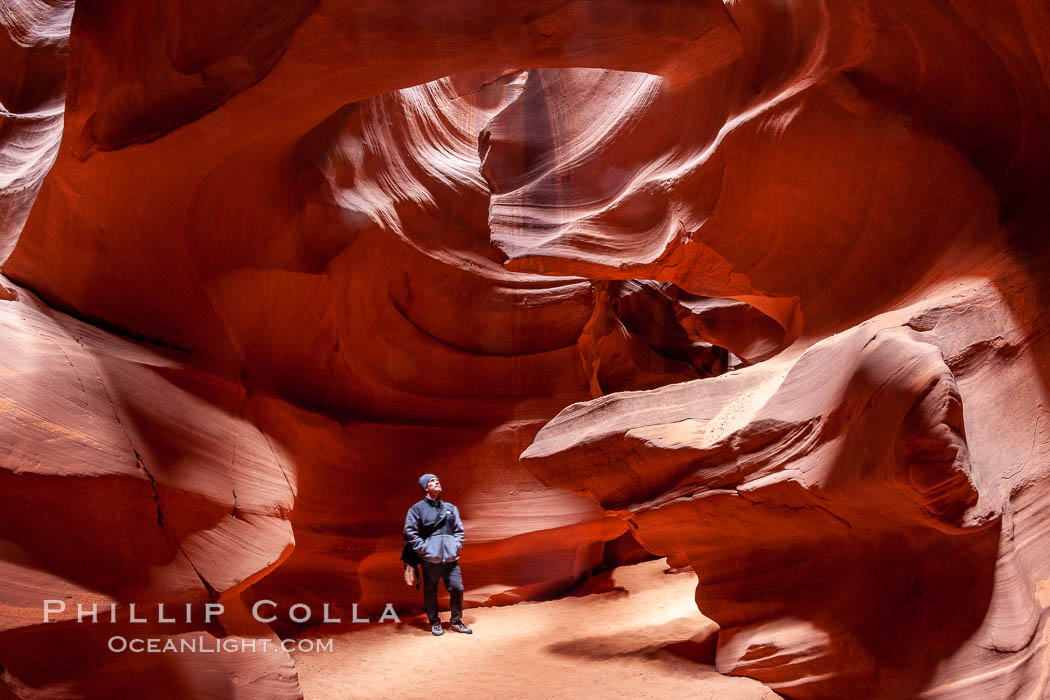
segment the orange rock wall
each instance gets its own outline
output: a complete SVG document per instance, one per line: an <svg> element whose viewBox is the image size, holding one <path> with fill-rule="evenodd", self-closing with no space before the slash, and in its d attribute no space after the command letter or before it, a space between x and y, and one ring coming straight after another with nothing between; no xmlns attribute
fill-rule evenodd
<svg viewBox="0 0 1050 700"><path fill-rule="evenodd" d="M3 461L0 465L0 661L5 689L21 695L95 694L132 690L150 671L104 654L77 623L40 624L40 599L178 604L222 600L230 611L219 622L157 629L158 635L274 635L247 620L244 608L259 599L371 609L417 604L418 593L399 584L400 525L421 472L438 472L467 521L466 600L480 606L559 595L596 566L632 556L623 535L697 570L697 605L720 626L718 670L757 678L787 697L1002 697L1044 693L1050 625L1043 480L1047 453L1046 191L1050 181L1050 11L1041 3L745 0L468 3L454 11L445 3L250 3L78 4L0 0L0 220ZM174 697L242 692L295 697L299 690L288 655L168 659ZM76 651L68 662L41 653L58 642Z"/></svg>

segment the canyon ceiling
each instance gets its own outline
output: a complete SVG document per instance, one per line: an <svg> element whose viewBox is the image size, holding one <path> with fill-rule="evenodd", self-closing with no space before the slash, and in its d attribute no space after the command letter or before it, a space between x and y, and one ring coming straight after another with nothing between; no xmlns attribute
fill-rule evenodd
<svg viewBox="0 0 1050 700"><path fill-rule="evenodd" d="M596 567L638 559L640 548L695 570L697 607L720 626L715 667L759 680L787 698L1043 698L1050 688L1050 338L1050 196L1050 8L1044 0L674 0L255 2L0 0L0 657L0 697L132 697L148 685L171 697L299 697L294 663L287 653L120 656L105 651L114 628L171 637L266 636L295 629L284 616L271 630L246 613L257 599L369 611L418 605L418 593L400 583L401 524L422 472L438 473L467 522L463 564L468 605L496 605L561 596ZM43 625L43 599L102 606L223 602L227 611L217 623L78 625L74 609Z"/></svg>

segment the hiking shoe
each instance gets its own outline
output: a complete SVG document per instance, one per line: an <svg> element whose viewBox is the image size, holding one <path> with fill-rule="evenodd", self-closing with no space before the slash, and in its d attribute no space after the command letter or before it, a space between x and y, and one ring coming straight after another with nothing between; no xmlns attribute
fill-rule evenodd
<svg viewBox="0 0 1050 700"><path fill-rule="evenodd" d="M461 622L458 622L450 624L450 629L460 633L467 634L472 634L472 629L466 626Z"/></svg>
<svg viewBox="0 0 1050 700"><path fill-rule="evenodd" d="M431 625L431 631L434 636L441 636L443 633L443 629L440 621Z"/></svg>

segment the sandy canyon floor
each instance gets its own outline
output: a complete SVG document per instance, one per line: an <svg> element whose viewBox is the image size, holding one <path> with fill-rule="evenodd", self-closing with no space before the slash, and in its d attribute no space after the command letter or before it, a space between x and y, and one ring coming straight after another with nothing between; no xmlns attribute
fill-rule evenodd
<svg viewBox="0 0 1050 700"><path fill-rule="evenodd" d="M422 615L405 619L399 624L376 625L334 638L332 653L293 653L306 700L344 700L348 698L491 698L495 697L560 699L689 697L701 699L758 699L779 697L756 680L719 675L710 663L715 625L697 611L693 596L697 578L692 573L668 574L665 559L619 568L588 580L569 596L555 601L466 610L464 618L475 634L462 635L447 631L441 638L430 635ZM441 614L447 628L448 612Z"/></svg>

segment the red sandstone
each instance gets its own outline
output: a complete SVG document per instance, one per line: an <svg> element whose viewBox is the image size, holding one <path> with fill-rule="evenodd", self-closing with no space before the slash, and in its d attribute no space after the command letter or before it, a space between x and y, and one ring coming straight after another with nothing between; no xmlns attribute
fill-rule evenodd
<svg viewBox="0 0 1050 700"><path fill-rule="evenodd" d="M217 5L0 0L0 388L0 696L124 697L151 687L168 697L296 697L303 691L288 653L151 658L107 654L103 628L42 621L42 600L166 607L221 601L227 610L217 623L147 624L142 632L171 639L278 638L301 630L286 617L289 605L335 603L335 614L418 605L418 593L399 584L400 523L420 472L440 473L469 530L463 556L468 606L494 606L561 597L597 569L656 555L695 572L697 608L720 627L713 662L720 673L755 678L786 697L1041 698L1050 686L1049 433L1046 196L1050 183L1050 10L1042 3L754 0L440 3L223 2ZM274 600L282 618L270 628L249 615L252 602Z"/></svg>

